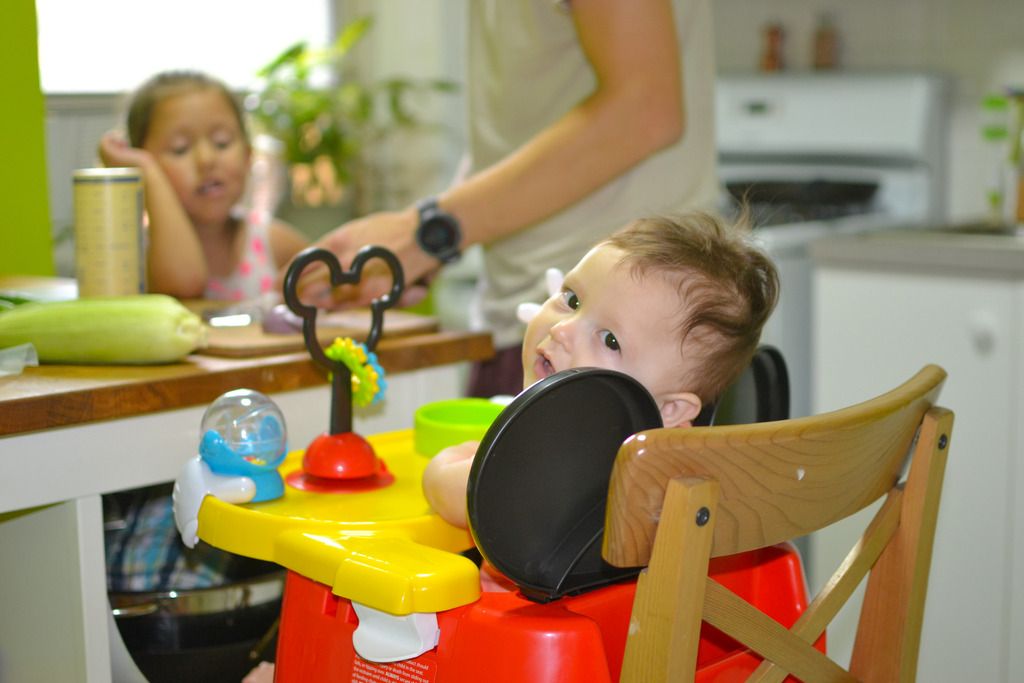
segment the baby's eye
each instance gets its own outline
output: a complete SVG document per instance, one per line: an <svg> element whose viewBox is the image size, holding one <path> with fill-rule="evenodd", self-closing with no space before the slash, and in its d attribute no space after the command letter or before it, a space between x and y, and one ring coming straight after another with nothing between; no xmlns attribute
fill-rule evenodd
<svg viewBox="0 0 1024 683"><path fill-rule="evenodd" d="M606 347L614 351L619 351L620 347L619 343L613 333L609 331L605 331L601 333L602 337L602 340Z"/></svg>
<svg viewBox="0 0 1024 683"><path fill-rule="evenodd" d="M571 290L564 288L561 294L563 302L572 310L578 310L580 303L578 296Z"/></svg>

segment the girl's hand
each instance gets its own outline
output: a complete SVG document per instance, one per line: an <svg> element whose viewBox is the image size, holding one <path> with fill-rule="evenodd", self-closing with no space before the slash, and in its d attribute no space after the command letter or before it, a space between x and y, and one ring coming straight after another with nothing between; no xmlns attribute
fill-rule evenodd
<svg viewBox="0 0 1024 683"><path fill-rule="evenodd" d="M99 155L105 166L110 167L145 167L152 158L148 151L130 146L126 138L118 131L109 131L101 137L98 150Z"/></svg>

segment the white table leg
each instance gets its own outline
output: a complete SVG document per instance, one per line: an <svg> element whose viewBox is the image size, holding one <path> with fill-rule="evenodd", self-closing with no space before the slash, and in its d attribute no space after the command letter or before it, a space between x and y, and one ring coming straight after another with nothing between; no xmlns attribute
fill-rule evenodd
<svg viewBox="0 0 1024 683"><path fill-rule="evenodd" d="M0 681L110 682L111 676L107 623L109 610L106 589L101 500L99 495L92 495L42 508L0 516L0 623Z"/></svg>

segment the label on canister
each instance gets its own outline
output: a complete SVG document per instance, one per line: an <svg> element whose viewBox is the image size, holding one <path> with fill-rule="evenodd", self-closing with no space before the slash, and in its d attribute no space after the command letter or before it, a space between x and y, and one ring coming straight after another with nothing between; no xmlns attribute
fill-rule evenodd
<svg viewBox="0 0 1024 683"><path fill-rule="evenodd" d="M76 269L79 297L118 296L144 293L146 288L144 243L142 229L143 198L141 172L135 168L89 168L73 171L74 226Z"/></svg>

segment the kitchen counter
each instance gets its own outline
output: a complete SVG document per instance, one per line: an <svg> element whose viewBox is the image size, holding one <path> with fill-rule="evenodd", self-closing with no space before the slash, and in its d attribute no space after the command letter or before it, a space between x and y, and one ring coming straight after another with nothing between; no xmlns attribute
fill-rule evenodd
<svg viewBox="0 0 1024 683"><path fill-rule="evenodd" d="M101 494L174 480L183 463L196 454L201 418L208 404L225 391L247 386L272 396L286 418L290 448L301 448L328 428L330 397L325 375L303 351L284 355L240 359L193 355L179 363L160 366L45 366L26 368L21 375L0 378L0 546L0 605L0 680L111 681L117 662L116 634L106 596ZM355 431L368 434L411 426L414 409L425 402L459 395L462 381L457 363L488 358L494 353L489 334L442 332L381 339L376 352L387 374L387 396L382 403L353 411Z"/></svg>
<svg viewBox="0 0 1024 683"><path fill-rule="evenodd" d="M831 237L814 242L810 247L812 258L816 263L843 266L876 266L903 270L924 268L949 270L971 275L1002 277L1024 277L1024 230L990 228L979 223L928 228L912 228L846 236Z"/></svg>
<svg viewBox="0 0 1024 683"><path fill-rule="evenodd" d="M326 383L325 373L311 361L307 352L303 351L284 355L235 359L194 354L179 363L157 366L78 366L46 365L28 368L20 375L0 378L0 437L38 430L134 416L208 403L230 388L246 387L270 394L321 385ZM489 335L446 332L382 339L377 348L378 357L387 374L401 373L463 361L485 359L494 354Z"/></svg>

